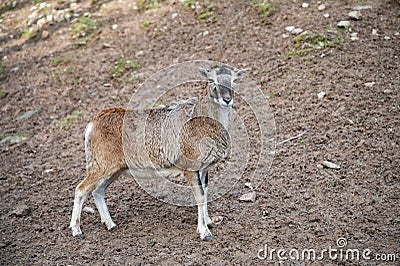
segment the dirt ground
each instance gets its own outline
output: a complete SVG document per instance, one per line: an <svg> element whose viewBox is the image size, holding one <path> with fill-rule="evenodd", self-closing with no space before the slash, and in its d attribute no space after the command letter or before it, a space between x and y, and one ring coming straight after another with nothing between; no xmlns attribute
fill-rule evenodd
<svg viewBox="0 0 400 266"><path fill-rule="evenodd" d="M339 248L337 240L343 237L348 243L343 249L371 250L370 258L350 259L325 257L321 260L286 259L284 265L399 265L400 257L400 68L400 9L398 1L339 0L308 1L309 7L302 7L303 1L199 1L167 1L49 1L47 6L37 1L2 1L0 32L0 119L1 219L0 265L230 265L277 264L279 260L275 252L273 259L263 259L265 249L316 249ZM104 108L127 105L132 94L145 79L163 68L179 62L198 59L214 60L239 68L250 67L248 76L257 82L268 99L276 124L276 151L272 165L259 163L266 179L256 190L256 202L240 202L238 197L251 190L240 182L225 196L209 204L210 216L223 216L222 224L211 231L217 240L210 242L201 241L196 232L197 208L176 206L156 200L141 189L132 178L122 177L106 191L107 204L118 229L110 232L101 224L99 214L82 213L83 240L72 237L69 225L75 187L85 175L83 132L87 123L95 113ZM362 10L360 20L350 19L347 14L357 6L371 6ZM54 10L64 18L59 20L39 17ZM339 165L341 169L330 169L320 165L326 160ZM340 20L350 20L350 26L342 29L336 26ZM288 32L288 25L303 29L303 33ZM93 199L89 198L85 205L95 209ZM390 260L390 254L396 254L396 261ZM289 139L303 132L300 137Z"/></svg>

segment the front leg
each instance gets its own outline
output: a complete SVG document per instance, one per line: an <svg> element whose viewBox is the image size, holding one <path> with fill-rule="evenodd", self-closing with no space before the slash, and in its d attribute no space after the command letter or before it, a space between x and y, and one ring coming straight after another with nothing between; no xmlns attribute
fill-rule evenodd
<svg viewBox="0 0 400 266"><path fill-rule="evenodd" d="M199 171L199 174L201 179L201 183L204 191L204 195L206 200L204 208L205 208L205 221L208 227L211 228L215 228L217 225L214 223L212 221L209 216L208 211L207 199L208 191L208 170L203 170L205 171Z"/></svg>
<svg viewBox="0 0 400 266"><path fill-rule="evenodd" d="M206 215L206 199L204 187L201 181L201 175L197 172L193 172L185 171L184 175L189 182L191 186L193 192L198 206L198 223L197 232L199 233L202 240L213 240L214 238L209 230L207 226Z"/></svg>

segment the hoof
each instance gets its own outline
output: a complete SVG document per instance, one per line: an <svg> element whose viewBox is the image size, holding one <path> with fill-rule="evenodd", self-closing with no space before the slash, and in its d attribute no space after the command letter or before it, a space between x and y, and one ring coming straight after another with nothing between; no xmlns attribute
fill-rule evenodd
<svg viewBox="0 0 400 266"><path fill-rule="evenodd" d="M116 225L112 227L107 230L110 231L112 232L117 230L118 228L118 226Z"/></svg>
<svg viewBox="0 0 400 266"><path fill-rule="evenodd" d="M207 224L208 228L213 228L217 227L217 224L210 222L212 223Z"/></svg>
<svg viewBox="0 0 400 266"><path fill-rule="evenodd" d="M211 235L206 235L208 236L205 236L203 240L206 241L213 241L217 239Z"/></svg>

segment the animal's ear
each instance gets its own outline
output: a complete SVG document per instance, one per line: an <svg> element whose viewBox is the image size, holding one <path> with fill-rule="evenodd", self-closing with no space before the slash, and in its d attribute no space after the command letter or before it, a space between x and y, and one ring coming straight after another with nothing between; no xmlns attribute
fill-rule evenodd
<svg viewBox="0 0 400 266"><path fill-rule="evenodd" d="M246 69L242 69L237 71L236 73L236 77L239 78L245 74L249 69L247 67Z"/></svg>
<svg viewBox="0 0 400 266"><path fill-rule="evenodd" d="M209 72L207 69L203 68L199 68L199 73L203 76L207 78L208 78Z"/></svg>

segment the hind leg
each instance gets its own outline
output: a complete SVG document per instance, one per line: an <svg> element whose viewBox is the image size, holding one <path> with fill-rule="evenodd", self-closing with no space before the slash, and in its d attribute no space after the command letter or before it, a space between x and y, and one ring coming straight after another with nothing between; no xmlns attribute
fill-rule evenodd
<svg viewBox="0 0 400 266"><path fill-rule="evenodd" d="M84 180L76 187L75 192L74 205L71 219L70 226L72 230L72 235L75 236L81 236L82 232L80 228L80 224L82 208L84 202L87 198L87 195L93 190L94 186L90 186L90 178L88 177Z"/></svg>
<svg viewBox="0 0 400 266"><path fill-rule="evenodd" d="M93 190L92 195L93 195L95 204L99 212L101 218L101 222L106 224L108 230L110 230L116 227L116 225L112 220L107 206L105 200L104 196L106 188L121 175L121 171L117 171L112 174L109 175L105 178L100 180L97 184L95 189Z"/></svg>

